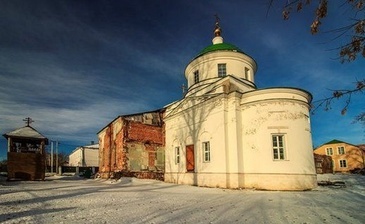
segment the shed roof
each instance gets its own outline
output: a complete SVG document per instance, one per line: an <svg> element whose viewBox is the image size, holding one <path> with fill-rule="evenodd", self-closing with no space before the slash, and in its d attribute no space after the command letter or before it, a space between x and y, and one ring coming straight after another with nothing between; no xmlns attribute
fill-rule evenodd
<svg viewBox="0 0 365 224"><path fill-rule="evenodd" d="M13 131L7 133L3 135L4 137L8 139L10 137L24 138L33 139L46 139L44 140L48 141L48 139L32 127L30 126L27 126L20 128Z"/></svg>

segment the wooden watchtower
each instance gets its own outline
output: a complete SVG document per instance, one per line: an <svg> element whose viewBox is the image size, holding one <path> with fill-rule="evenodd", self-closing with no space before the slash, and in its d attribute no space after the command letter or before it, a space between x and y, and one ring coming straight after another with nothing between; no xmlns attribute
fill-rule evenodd
<svg viewBox="0 0 365 224"><path fill-rule="evenodd" d="M7 158L8 180L20 179L23 180L44 180L45 176L45 161L46 159L45 146L48 145L48 139L45 137L32 127L29 124L33 121L29 118L26 118L27 125L23 127L10 132L3 135L7 140L8 144L7 151Z"/></svg>

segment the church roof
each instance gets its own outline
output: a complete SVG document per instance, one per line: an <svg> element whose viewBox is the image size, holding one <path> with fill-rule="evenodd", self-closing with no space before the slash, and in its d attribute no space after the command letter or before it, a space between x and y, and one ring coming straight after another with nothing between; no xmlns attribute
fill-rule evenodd
<svg viewBox="0 0 365 224"><path fill-rule="evenodd" d="M3 135L5 138L12 137L24 138L33 139L45 139L47 142L47 138L41 134L36 130L30 126L26 126L21 128L20 128L13 131L7 133Z"/></svg>
<svg viewBox="0 0 365 224"><path fill-rule="evenodd" d="M207 53L217 51L230 51L235 52L244 53L243 51L234 45L233 44L225 43L220 43L216 44L213 44L205 48L201 51L200 52L195 58L197 58Z"/></svg>

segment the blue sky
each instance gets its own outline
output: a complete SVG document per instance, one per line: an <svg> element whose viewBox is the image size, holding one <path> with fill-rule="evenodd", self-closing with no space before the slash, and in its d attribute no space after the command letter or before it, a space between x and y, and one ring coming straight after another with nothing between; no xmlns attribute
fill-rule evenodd
<svg viewBox="0 0 365 224"><path fill-rule="evenodd" d="M258 64L256 83L259 88L287 86L301 88L311 92L316 100L329 96L332 89L350 89L356 80L364 79L365 59L361 58L352 63L342 64L337 59L339 50L331 50L346 42L346 37L330 41L335 34L330 32L312 36L309 27L314 16L312 6L299 13L292 13L290 21L283 21L280 8L285 1L277 1L267 17L268 1L232 1L154 0L114 1L110 0L46 1L0 0L0 134L25 126L23 119L30 116L35 122L31 125L51 140L60 140L60 151L67 153L74 148L97 140L96 133L119 115L158 109L182 97L181 85L185 83L184 68L198 52L211 43L216 13L220 18L224 41L235 45L254 58ZM354 117L365 109L364 95L353 95L350 109L345 116L340 115L340 110L344 103L342 99L334 103L332 109L326 112L319 108L311 118L313 145L317 146L333 139L338 139L354 144L365 143L364 128L359 124L352 124ZM321 30L327 31L346 24L350 21L340 16L349 11L330 1L329 6L329 16L323 22ZM6 138L0 137L0 157L6 158Z"/></svg>

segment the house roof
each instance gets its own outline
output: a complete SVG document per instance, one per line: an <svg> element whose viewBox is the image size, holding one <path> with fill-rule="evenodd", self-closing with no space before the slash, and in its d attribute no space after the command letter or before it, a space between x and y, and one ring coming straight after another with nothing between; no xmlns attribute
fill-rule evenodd
<svg viewBox="0 0 365 224"><path fill-rule="evenodd" d="M81 146L84 148L97 149L99 148L99 144L98 143L96 144Z"/></svg>
<svg viewBox="0 0 365 224"><path fill-rule="evenodd" d="M361 148L359 146L346 142L340 140L334 139L330 141L319 146L314 149L315 150L321 147L321 146L333 144L338 144L342 143L350 145Z"/></svg>
<svg viewBox="0 0 365 224"><path fill-rule="evenodd" d="M88 149L97 150L99 149L99 145L98 143L96 144L88 145L76 147L70 154L70 155L77 151L81 149Z"/></svg>
<svg viewBox="0 0 365 224"><path fill-rule="evenodd" d="M323 144L323 145L332 144L344 143L348 144L350 144L336 139L334 139L328 142Z"/></svg>
<svg viewBox="0 0 365 224"><path fill-rule="evenodd" d="M10 137L22 138L35 139L42 139L46 140L47 143L48 141L48 139L32 127L30 126L27 126L23 127L7 133L3 135L4 137L8 139Z"/></svg>

